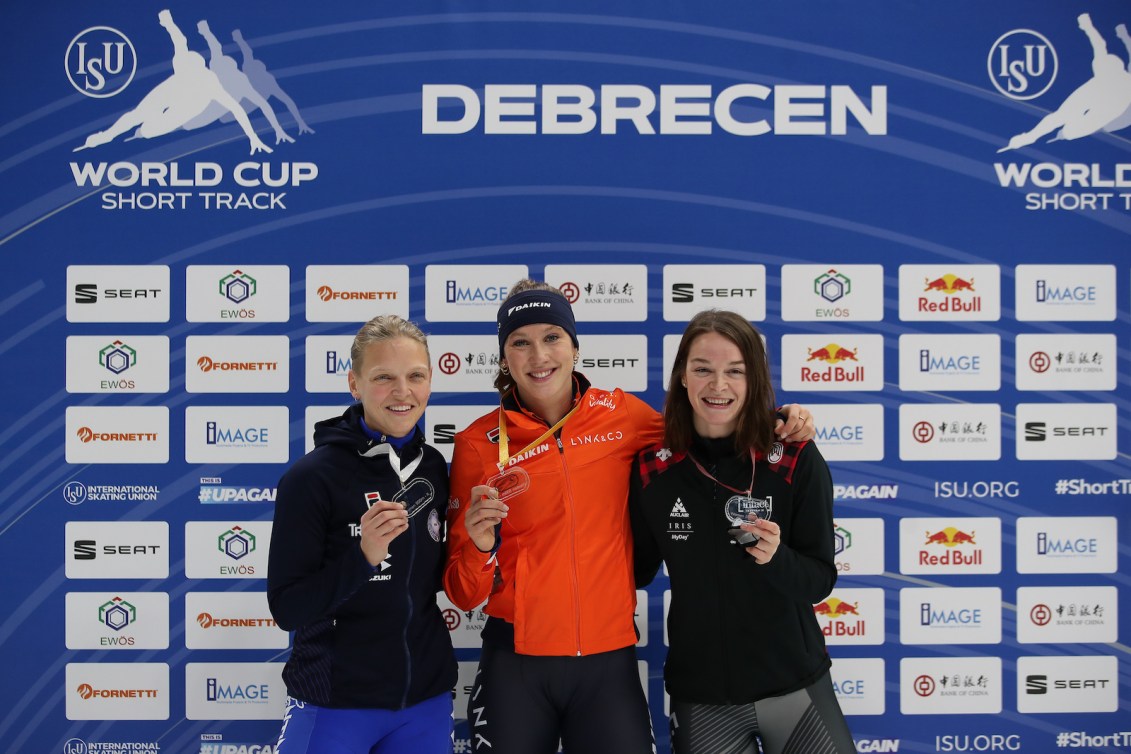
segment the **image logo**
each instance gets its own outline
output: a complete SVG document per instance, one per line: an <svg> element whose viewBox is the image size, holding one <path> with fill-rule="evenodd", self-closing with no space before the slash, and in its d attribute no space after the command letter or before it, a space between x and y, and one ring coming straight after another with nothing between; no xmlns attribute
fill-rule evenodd
<svg viewBox="0 0 1131 754"><path fill-rule="evenodd" d="M119 340L115 341L99 350L99 364L114 374L121 374L137 363L136 350Z"/></svg>
<svg viewBox="0 0 1131 754"><path fill-rule="evenodd" d="M255 279L239 270L236 270L220 279L219 284L219 293L234 303L240 304L256 294L257 283Z"/></svg>
<svg viewBox="0 0 1131 754"><path fill-rule="evenodd" d="M831 303L835 303L851 293L851 279L834 269L830 270L814 279L814 292L823 299Z"/></svg>
<svg viewBox="0 0 1131 754"><path fill-rule="evenodd" d="M99 622L114 630L119 631L136 621L137 611L135 606L119 597L116 597L98 607Z"/></svg>
<svg viewBox="0 0 1131 754"><path fill-rule="evenodd" d="M98 98L111 97L123 91L133 80L137 66L136 52L130 40L120 31L110 27L98 26L89 28L77 34L68 47L65 58L65 67L68 78L76 90L89 97Z"/></svg>
<svg viewBox="0 0 1131 754"><path fill-rule="evenodd" d="M295 141L282 128L268 99L272 97L286 105L301 133L313 133L295 106L263 63L254 57L254 52L239 30L233 30L232 39L240 49L243 60L242 69L235 59L225 54L221 43L204 19L196 23L196 30L208 46L209 59L189 48L187 38L167 8L158 12L158 22L168 33L172 46L171 75L152 88L137 105L118 118L108 129L90 134L75 151L99 147L129 132L129 138L154 138L181 130L194 130L216 122L237 122L250 144L250 153L273 151L258 136L248 116L252 109L259 109L273 128L276 144ZM125 69L125 37L111 29L97 32L88 39L84 35L97 30L91 29L75 38L67 52L67 70L73 84L82 92L88 84L97 88L105 86L100 73L111 68ZM111 93L117 94L132 79L131 75ZM131 44L129 57L136 68L136 58ZM94 42L101 42L101 49L95 54Z"/></svg>
<svg viewBox="0 0 1131 754"><path fill-rule="evenodd" d="M987 61L987 68L991 82L1000 93L1012 99L1021 101L1034 99L1047 91L1055 81L1058 70L1057 53L1049 40L1038 32L1027 29L1016 29L1002 35L991 48Z"/></svg>
<svg viewBox="0 0 1131 754"><path fill-rule="evenodd" d="M235 526L218 536L218 549L234 560L238 560L255 551L256 547L256 538L254 534L238 526Z"/></svg>
<svg viewBox="0 0 1131 754"><path fill-rule="evenodd" d="M859 349L850 350L835 343L831 343L823 347L816 349L809 348L807 361L811 361L818 360L826 363L833 364L848 360L857 361L856 357Z"/></svg>
<svg viewBox="0 0 1131 754"><path fill-rule="evenodd" d="M974 291L974 279L972 278L968 281L951 274L947 274L934 280L924 279L925 287L923 292L936 291L951 295L965 290Z"/></svg>
<svg viewBox="0 0 1131 754"><path fill-rule="evenodd" d="M974 538L976 532L967 533L953 527L947 527L935 533L927 531L924 545L942 545L948 548L952 548L960 545L969 544L977 544Z"/></svg>
<svg viewBox="0 0 1131 754"><path fill-rule="evenodd" d="M1078 15L1077 24L1090 44L1092 52L1092 77L1078 86L1055 110L1044 117L1031 129L1013 136L1000 152L1026 147L1051 134L1050 142L1079 139L1099 132L1116 132L1131 125L1131 74L1123 58L1109 50L1106 38L1096 27L1089 13ZM1047 90L1056 74L1055 54L1047 40L1033 32L1028 32L1032 41L1016 50L1015 55L1025 51L1023 66L1021 58L1015 59L1007 70L1016 77L1014 94L1002 92L1015 99L1030 99ZM1041 83L1046 65L1051 66L1047 83L1031 96L1015 97L1016 90L1025 91L1029 89L1025 75L1035 76L1034 89ZM1131 58L1131 38L1124 23L1114 28L1114 34L1122 44L1124 54ZM1047 63L1044 59L1047 54L1050 59Z"/></svg>

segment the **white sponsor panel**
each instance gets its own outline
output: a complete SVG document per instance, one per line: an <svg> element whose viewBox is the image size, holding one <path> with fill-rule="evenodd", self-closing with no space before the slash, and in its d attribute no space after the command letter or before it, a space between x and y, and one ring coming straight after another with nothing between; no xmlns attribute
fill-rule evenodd
<svg viewBox="0 0 1131 754"><path fill-rule="evenodd" d="M284 335L274 336L187 336L185 345L186 391L192 393L280 393L289 391L289 338Z"/></svg>
<svg viewBox="0 0 1131 754"><path fill-rule="evenodd" d="M884 312L883 265L801 265L787 264L781 266L781 317L783 321L882 321Z"/></svg>
<svg viewBox="0 0 1131 754"><path fill-rule="evenodd" d="M647 337L643 335L586 335L577 367L593 385L619 387L626 392L641 392L647 389Z"/></svg>
<svg viewBox="0 0 1131 754"><path fill-rule="evenodd" d="M345 396L349 395L348 373L352 368L351 348L354 339L354 335L333 335L329 336L308 336L305 340L305 381L306 391L312 393L336 393Z"/></svg>
<svg viewBox="0 0 1131 754"><path fill-rule="evenodd" d="M832 664L830 672L835 694L842 712L846 715L882 715L885 711L885 661L880 658L837 658Z"/></svg>
<svg viewBox="0 0 1131 754"><path fill-rule="evenodd" d="M204 578L219 579L266 578L269 546L271 537L272 521L190 521L185 523L185 576L190 579Z"/></svg>
<svg viewBox="0 0 1131 754"><path fill-rule="evenodd" d="M883 336L876 334L817 334L803 335L783 335L781 346L781 363L782 387L786 390L811 391L876 391L884 388L884 359Z"/></svg>
<svg viewBox="0 0 1131 754"><path fill-rule="evenodd" d="M1022 656L1017 658L1017 689L1018 711L1022 713L1098 713L1118 711L1120 682L1118 660L1115 656Z"/></svg>
<svg viewBox="0 0 1131 754"><path fill-rule="evenodd" d="M500 356L497 335L475 335L465 336L443 335L430 335L429 346L433 362L432 393L453 392L486 392L495 393L492 383L498 371Z"/></svg>
<svg viewBox="0 0 1131 754"><path fill-rule="evenodd" d="M190 406L185 409L185 460L189 463L286 463L289 459L289 409L285 406Z"/></svg>
<svg viewBox="0 0 1131 754"><path fill-rule="evenodd" d="M287 322L290 317L290 271L287 265L246 265L242 266L190 265L186 269L186 320L190 322L256 323L263 322Z"/></svg>
<svg viewBox="0 0 1131 754"><path fill-rule="evenodd" d="M105 265L101 266L69 265L67 269L67 321L79 323L98 322L168 322L170 315L170 267L162 265Z"/></svg>
<svg viewBox="0 0 1131 754"><path fill-rule="evenodd" d="M315 425L322 421L337 418L343 414L350 404L334 406L307 406L304 415L304 453L309 453L315 448L314 437Z"/></svg>
<svg viewBox="0 0 1131 754"><path fill-rule="evenodd" d="M437 595L437 604L447 626L454 648L465 648L478 649L482 646L481 633L489 616L483 611L486 602L471 610L462 610L454 605L442 590Z"/></svg>
<svg viewBox="0 0 1131 754"><path fill-rule="evenodd" d="M1118 641L1118 589L1113 586L1082 586L1062 587L1043 586L1039 587L1018 587L1016 596L1017 616L1017 642L1022 643L1112 643Z"/></svg>
<svg viewBox="0 0 1131 754"><path fill-rule="evenodd" d="M996 321L1000 319L1001 294L1000 287L1000 268L996 265L933 264L929 265L901 265L899 269L899 318L904 321Z"/></svg>
<svg viewBox="0 0 1131 754"><path fill-rule="evenodd" d="M1017 334L1015 343L1016 390L1027 391L1033 390L1046 391L1081 390L1106 391L1115 390L1117 385L1117 340L1114 334L1073 333L1069 335L1033 334Z"/></svg>
<svg viewBox="0 0 1131 754"><path fill-rule="evenodd" d="M1016 405L1016 452L1018 460L1114 460L1117 456L1117 411L1114 403L1076 403L1044 404L1029 403Z"/></svg>
<svg viewBox="0 0 1131 754"><path fill-rule="evenodd" d="M1087 573L1116 573L1118 564L1118 521L1114 516L1080 517L1058 516L1054 517L1019 517L1016 522L1017 571L1022 574Z"/></svg>
<svg viewBox="0 0 1131 754"><path fill-rule="evenodd" d="M286 649L289 645L289 634L278 627L271 614L265 592L187 592L185 596L185 646L189 649Z"/></svg>
<svg viewBox="0 0 1131 754"><path fill-rule="evenodd" d="M66 390L70 393L166 393L169 389L169 339L164 336L69 336L66 340Z"/></svg>
<svg viewBox="0 0 1131 754"><path fill-rule="evenodd" d="M648 642L648 608L649 600L647 591L643 589L636 589L636 608L634 614L634 622L637 633L639 637L636 646L641 647L647 646Z"/></svg>
<svg viewBox="0 0 1131 754"><path fill-rule="evenodd" d="M394 314L407 319L409 310L409 269L407 265L309 265L306 269L305 305L307 322L337 322L362 323L379 314Z"/></svg>
<svg viewBox="0 0 1131 754"><path fill-rule="evenodd" d="M103 591L99 592L68 592L65 596L65 623L66 645L68 649L128 650L149 649L167 649L169 644L169 595L162 592Z"/></svg>
<svg viewBox="0 0 1131 754"><path fill-rule="evenodd" d="M1001 353L1000 336L995 334L930 335L916 334L904 334L899 337L899 382L901 391L996 391L1001 387Z"/></svg>
<svg viewBox="0 0 1131 754"><path fill-rule="evenodd" d="M947 461L960 460L993 461L1001 459L1001 406L997 404L940 403L936 404L901 404L899 410L899 437L900 459L912 461Z"/></svg>
<svg viewBox="0 0 1131 754"><path fill-rule="evenodd" d="M839 576L880 575L884 573L885 555L884 519L880 518L846 518L838 517L833 521L834 537L834 553L835 563Z"/></svg>
<svg viewBox="0 0 1131 754"><path fill-rule="evenodd" d="M1001 644L1002 607L1001 590L996 587L951 587L919 588L900 589L900 643L909 645L932 644Z"/></svg>
<svg viewBox="0 0 1131 754"><path fill-rule="evenodd" d="M687 322L697 313L706 309L718 308L736 312L752 322L764 321L766 317L766 274L764 265L665 265L663 269L663 319L670 322Z"/></svg>
<svg viewBox="0 0 1131 754"><path fill-rule="evenodd" d="M884 456L884 415L883 406L879 404L806 404L814 418L816 433L815 442L822 456L828 461L882 461Z"/></svg>
<svg viewBox="0 0 1131 754"><path fill-rule="evenodd" d="M74 406L65 408L65 460L71 464L163 464L169 461L169 409L164 406L139 406L117 407Z"/></svg>
<svg viewBox="0 0 1131 754"><path fill-rule="evenodd" d="M1015 272L1016 320L1021 321L1113 321L1116 316L1116 267L1112 265L1023 265L1017 265Z"/></svg>
<svg viewBox="0 0 1131 754"><path fill-rule="evenodd" d="M283 663L279 662L241 663L185 663L185 681L186 719L193 720L280 720L283 716L287 694L282 678Z"/></svg>
<svg viewBox="0 0 1131 754"><path fill-rule="evenodd" d="M577 321L619 321L642 322L647 320L647 310L648 298L646 265L559 265L547 264L544 273L546 282L559 288L570 302Z"/></svg>
<svg viewBox="0 0 1131 754"><path fill-rule="evenodd" d="M814 611L827 644L834 645L877 645L885 643L884 589L875 588L835 588L829 596L814 605Z"/></svg>
<svg viewBox="0 0 1131 754"><path fill-rule="evenodd" d="M1001 573L1001 519L994 517L975 518L965 517L941 517L937 518L901 518L900 523L900 572L906 574L945 574L960 575Z"/></svg>
<svg viewBox="0 0 1131 754"><path fill-rule="evenodd" d="M512 285L519 280L529 277L527 265L427 265L425 269L425 318L431 322L495 322L499 305L506 299Z"/></svg>
<svg viewBox="0 0 1131 754"><path fill-rule="evenodd" d="M170 691L169 666L163 663L125 662L99 662L95 663L66 663L65 675L66 716L68 720L168 720L170 708Z"/></svg>
<svg viewBox="0 0 1131 754"><path fill-rule="evenodd" d="M900 698L900 711L904 714L999 714L1002 710L1002 661L1000 657L909 657L901 659L899 680Z"/></svg>
<svg viewBox="0 0 1131 754"><path fill-rule="evenodd" d="M454 449L455 435L471 424L476 419L493 410L497 411L498 406L480 405L429 405L425 412L424 422L426 441L440 451L446 461L450 463Z"/></svg>
<svg viewBox="0 0 1131 754"><path fill-rule="evenodd" d="M65 525L65 572L67 578L78 579L111 578L144 579L163 579L169 576L169 524L163 521L141 522L110 522L68 521Z"/></svg>

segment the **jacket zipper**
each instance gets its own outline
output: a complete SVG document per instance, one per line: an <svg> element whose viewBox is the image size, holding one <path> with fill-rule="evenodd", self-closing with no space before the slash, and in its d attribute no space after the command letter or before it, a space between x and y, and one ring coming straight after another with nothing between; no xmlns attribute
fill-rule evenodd
<svg viewBox="0 0 1131 754"><path fill-rule="evenodd" d="M576 656L582 656L581 637L581 609L579 591L579 577L576 553L576 510L569 478L568 467L565 461L564 450L559 430L559 434L555 437L561 461L566 490L566 500L570 513L570 548L571 582L573 596L575 624Z"/></svg>
<svg viewBox="0 0 1131 754"><path fill-rule="evenodd" d="M410 521L410 528L408 533L410 537L410 548L405 581L405 590L407 610L402 633L402 640L405 656L406 668L405 685L400 708L403 709L407 707L407 701L411 686L412 670L412 658L409 646L408 634L413 612L413 603L411 589L411 578L415 558L416 542L415 532Z"/></svg>

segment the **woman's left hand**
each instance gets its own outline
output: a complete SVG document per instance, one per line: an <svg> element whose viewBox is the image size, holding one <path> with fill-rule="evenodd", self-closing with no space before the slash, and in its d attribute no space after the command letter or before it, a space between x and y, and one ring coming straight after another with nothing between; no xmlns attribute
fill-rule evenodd
<svg viewBox="0 0 1131 754"><path fill-rule="evenodd" d="M775 434L781 440L787 442L799 442L812 439L816 433L815 427L811 413L799 404L788 404L781 407L780 412L786 416L784 420L780 418L776 421Z"/></svg>
<svg viewBox="0 0 1131 754"><path fill-rule="evenodd" d="M768 563L773 557L781 543L781 531L779 525L773 521L762 519L757 520L742 524L740 528L759 536L759 541L752 546L744 548L750 554L758 564Z"/></svg>

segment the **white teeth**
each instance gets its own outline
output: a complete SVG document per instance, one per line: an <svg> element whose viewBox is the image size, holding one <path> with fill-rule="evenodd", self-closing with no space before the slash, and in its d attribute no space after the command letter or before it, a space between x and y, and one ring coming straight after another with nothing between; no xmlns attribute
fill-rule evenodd
<svg viewBox="0 0 1131 754"><path fill-rule="evenodd" d="M730 399L704 398L703 401L711 405L724 406L728 405L732 402Z"/></svg>
<svg viewBox="0 0 1131 754"><path fill-rule="evenodd" d="M411 406L406 404L398 405L389 406L388 410L396 412L405 412L411 410Z"/></svg>
<svg viewBox="0 0 1131 754"><path fill-rule="evenodd" d="M531 377L535 379L540 379L544 378L548 376L552 373L552 370L546 370L541 372L532 372Z"/></svg>

